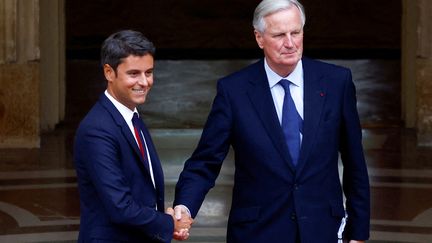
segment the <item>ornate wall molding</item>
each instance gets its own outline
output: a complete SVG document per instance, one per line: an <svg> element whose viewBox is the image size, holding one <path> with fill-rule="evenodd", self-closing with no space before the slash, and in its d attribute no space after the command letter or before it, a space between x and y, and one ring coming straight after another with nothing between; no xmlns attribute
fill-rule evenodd
<svg viewBox="0 0 432 243"><path fill-rule="evenodd" d="M17 0L4 0L0 2L0 64L3 63L16 62L16 24Z"/></svg>
<svg viewBox="0 0 432 243"><path fill-rule="evenodd" d="M0 4L0 63L23 63L30 61L38 60L40 56L39 43L39 0L2 0Z"/></svg>
<svg viewBox="0 0 432 243"><path fill-rule="evenodd" d="M418 40L418 49L417 54L419 58L432 58L432 25L431 21L432 17L432 2L429 0L420 0L419 16L418 35L419 36Z"/></svg>

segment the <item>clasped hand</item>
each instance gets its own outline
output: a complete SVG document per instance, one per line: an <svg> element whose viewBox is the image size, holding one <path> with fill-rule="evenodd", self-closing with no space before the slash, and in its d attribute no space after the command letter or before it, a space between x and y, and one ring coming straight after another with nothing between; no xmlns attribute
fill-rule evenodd
<svg viewBox="0 0 432 243"><path fill-rule="evenodd" d="M188 239L189 237L189 230L194 221L193 220L190 215L188 211L184 206L179 206L179 205L174 208L174 209L170 207L166 209L166 213L172 216L174 221L174 229L173 238L176 240L182 241Z"/></svg>

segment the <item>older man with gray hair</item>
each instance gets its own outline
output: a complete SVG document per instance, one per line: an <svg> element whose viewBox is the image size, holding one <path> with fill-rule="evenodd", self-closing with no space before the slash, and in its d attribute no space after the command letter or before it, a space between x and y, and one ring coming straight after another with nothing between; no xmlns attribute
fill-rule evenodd
<svg viewBox="0 0 432 243"><path fill-rule="evenodd" d="M176 187L175 210L178 215L188 212L195 218L207 192L214 186L223 162L231 145L235 154L235 175L231 209L228 222L227 242L253 243L284 242L291 243L300 242L305 243L328 242L335 243L342 240L352 242L362 242L369 238L370 204L370 193L367 169L363 152L361 127L357 110L355 89L349 69L303 57L303 29L306 19L303 7L297 0L263 0L255 10L253 22L255 37L258 45L263 51L265 57L253 64L218 81L216 95L199 143L194 153L186 162ZM339 179L338 159L340 155L343 165L343 187ZM343 193L347 197L344 209Z"/></svg>

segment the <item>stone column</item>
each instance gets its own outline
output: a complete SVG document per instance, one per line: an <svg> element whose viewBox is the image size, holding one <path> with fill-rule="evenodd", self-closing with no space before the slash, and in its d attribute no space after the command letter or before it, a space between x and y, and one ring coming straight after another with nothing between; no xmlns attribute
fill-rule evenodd
<svg viewBox="0 0 432 243"><path fill-rule="evenodd" d="M0 3L0 148L11 147L38 147L40 130L39 119L39 6L39 0L3 0Z"/></svg>
<svg viewBox="0 0 432 243"><path fill-rule="evenodd" d="M402 119L404 122L406 128L415 128L417 115L416 108L416 58L418 37L417 32L419 3L418 0L402 0L402 19L401 23L402 27L402 34L401 38L402 42L401 50L402 54L401 63L402 67L401 76L401 109Z"/></svg>
<svg viewBox="0 0 432 243"><path fill-rule="evenodd" d="M428 0L419 0L419 20L417 28L418 36L417 61L416 59L417 69L416 75L417 83L417 90L416 88L417 96L417 133L418 145L425 146L432 146L432 1Z"/></svg>
<svg viewBox="0 0 432 243"><path fill-rule="evenodd" d="M65 23L64 0L40 0L40 30L41 66L41 87L40 91L41 98L40 103L41 125L40 125L42 132L53 130L60 121L64 119L65 113L65 62L65 54L66 50L65 43Z"/></svg>

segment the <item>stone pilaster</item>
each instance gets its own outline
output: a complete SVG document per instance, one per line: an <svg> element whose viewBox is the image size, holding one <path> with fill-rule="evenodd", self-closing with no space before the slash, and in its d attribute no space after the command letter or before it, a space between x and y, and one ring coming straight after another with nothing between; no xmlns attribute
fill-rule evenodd
<svg viewBox="0 0 432 243"><path fill-rule="evenodd" d="M401 109L402 119L404 122L406 128L415 128L417 119L416 98L416 64L418 40L417 27L419 20L418 16L419 6L419 0L402 0L402 32L401 40L402 38L401 52L402 56L401 61L402 70L401 71Z"/></svg>
<svg viewBox="0 0 432 243"><path fill-rule="evenodd" d="M417 132L418 144L422 146L432 146L432 2L428 0L421 0L420 2L418 32L417 64Z"/></svg>
<svg viewBox="0 0 432 243"><path fill-rule="evenodd" d="M432 146L432 59L418 59L417 62L418 71L417 72L417 132L418 144L422 146Z"/></svg>

